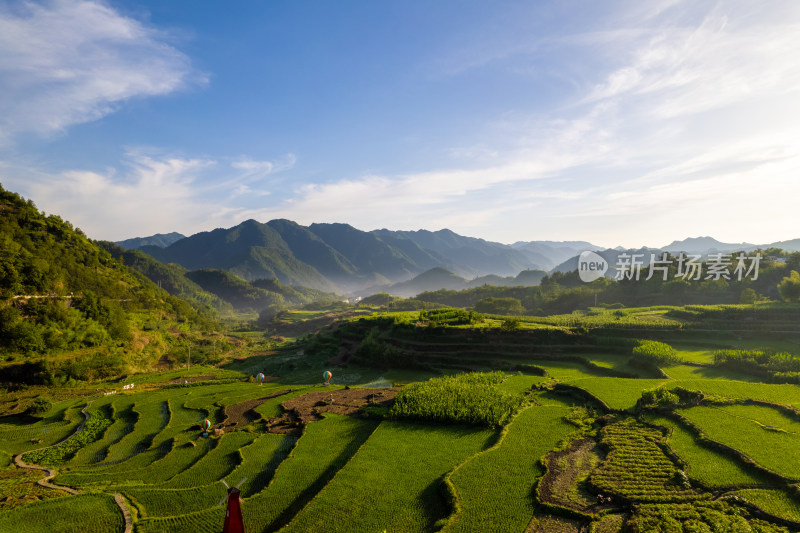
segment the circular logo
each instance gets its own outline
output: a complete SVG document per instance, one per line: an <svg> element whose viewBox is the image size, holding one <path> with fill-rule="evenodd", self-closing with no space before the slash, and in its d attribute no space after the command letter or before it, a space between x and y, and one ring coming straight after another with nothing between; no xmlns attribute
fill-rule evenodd
<svg viewBox="0 0 800 533"><path fill-rule="evenodd" d="M602 256L592 251L583 251L578 258L578 271L580 279L584 282L591 282L604 276L608 269L608 263Z"/></svg>

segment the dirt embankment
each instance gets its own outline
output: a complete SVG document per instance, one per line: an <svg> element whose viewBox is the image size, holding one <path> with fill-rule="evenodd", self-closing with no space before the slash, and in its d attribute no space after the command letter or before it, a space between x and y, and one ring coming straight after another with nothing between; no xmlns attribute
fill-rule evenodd
<svg viewBox="0 0 800 533"><path fill-rule="evenodd" d="M316 391L293 398L281 404L285 411L283 415L269 420L267 426L268 431L275 433L299 434L305 424L322 419L324 413L333 413L352 416L358 414L361 408L367 405L373 405L389 407L400 387L385 388L344 389Z"/></svg>

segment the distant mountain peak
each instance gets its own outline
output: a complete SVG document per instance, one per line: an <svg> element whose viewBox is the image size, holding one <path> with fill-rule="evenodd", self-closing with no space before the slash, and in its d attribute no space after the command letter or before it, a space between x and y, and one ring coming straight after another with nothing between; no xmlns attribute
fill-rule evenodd
<svg viewBox="0 0 800 533"><path fill-rule="evenodd" d="M185 238L185 236L176 232L170 232L172 233L163 234L159 233L148 237L138 237L124 240L114 243L125 249L139 249L146 246L155 246L161 248L165 248L178 241Z"/></svg>
<svg viewBox="0 0 800 533"><path fill-rule="evenodd" d="M665 251L674 252L684 251L685 252L714 252L755 249L755 245L748 243L724 243L710 236L699 236L697 237L691 237L678 241L674 241L661 249Z"/></svg>

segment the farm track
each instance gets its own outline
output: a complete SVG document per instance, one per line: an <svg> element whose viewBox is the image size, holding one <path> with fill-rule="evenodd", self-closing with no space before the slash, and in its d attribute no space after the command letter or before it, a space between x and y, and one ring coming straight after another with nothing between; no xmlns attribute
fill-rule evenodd
<svg viewBox="0 0 800 533"><path fill-rule="evenodd" d="M29 451L14 456L14 463L21 468L44 471L47 475L35 483L43 487L55 490L61 490L73 495L81 494L78 490L65 486L53 484L49 480L55 477L59 472L55 469L26 463L21 459L24 454L34 450ZM132 533L133 529L131 516L130 512L125 504L121 494L115 492L114 499L122 513L125 523L125 528L124 533ZM81 409L84 419L70 436L61 441L43 449L50 448L61 444L73 438L83 430L90 416L87 410L89 403Z"/></svg>

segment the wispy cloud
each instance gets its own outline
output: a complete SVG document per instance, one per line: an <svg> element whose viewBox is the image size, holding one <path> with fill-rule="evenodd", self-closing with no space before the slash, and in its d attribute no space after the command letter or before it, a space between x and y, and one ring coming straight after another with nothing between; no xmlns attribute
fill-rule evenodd
<svg viewBox="0 0 800 533"><path fill-rule="evenodd" d="M189 58L168 42L167 35L136 20L122 15L104 3L82 0L52 0L44 2L14 2L0 4L0 142L9 142L19 132L33 132L44 135L61 131L72 125L96 120L116 110L123 102L136 97L163 95L181 89L194 82L204 83L205 77L192 69Z"/></svg>
<svg viewBox="0 0 800 533"><path fill-rule="evenodd" d="M677 21L671 17L666 20L648 18L627 43L616 43L615 49L630 56L626 63L610 72L594 86L584 100L590 102L625 97L632 106L639 97L648 103L647 112L652 118L663 119L725 107L740 102L796 92L800 86L800 61L796 52L800 43L800 25L797 8L786 2L771 3L774 10L758 8L744 9L748 2L719 3L711 12L699 12L697 3L684 3Z"/></svg>
<svg viewBox="0 0 800 533"><path fill-rule="evenodd" d="M245 156L236 159L231 162L231 167L239 171L240 178L255 179L253 180L261 179L271 174L287 170L293 168L296 162L296 155L289 153L279 159L274 161L264 160L254 160Z"/></svg>

